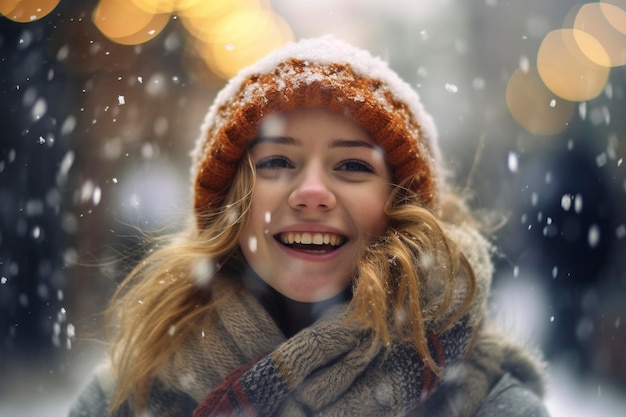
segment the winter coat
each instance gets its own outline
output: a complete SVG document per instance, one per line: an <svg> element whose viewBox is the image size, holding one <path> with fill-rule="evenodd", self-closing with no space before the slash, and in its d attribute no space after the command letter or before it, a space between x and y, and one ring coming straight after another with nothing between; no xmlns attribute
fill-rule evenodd
<svg viewBox="0 0 626 417"><path fill-rule="evenodd" d="M498 416L517 417L545 417L549 415L540 397L525 384L507 372L500 379L493 387L476 413L474 417L494 417ZM83 392L78 401L74 403L70 412L69 417L97 417L114 416L107 411L108 404L107 396L99 379L108 377L101 374L92 379ZM410 413L407 417L431 416L444 415L443 413L430 412L441 407L441 397L434 397L422 407ZM190 397L186 396L172 404L176 406L176 413L169 416L191 416L198 404ZM448 416L459 416L452 410L448 409ZM130 413L120 412L117 416L130 416ZM103 369L101 372L106 373Z"/></svg>

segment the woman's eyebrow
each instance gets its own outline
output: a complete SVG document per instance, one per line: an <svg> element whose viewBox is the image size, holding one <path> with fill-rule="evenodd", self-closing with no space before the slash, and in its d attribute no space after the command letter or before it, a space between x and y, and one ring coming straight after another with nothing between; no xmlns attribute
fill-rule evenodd
<svg viewBox="0 0 626 417"><path fill-rule="evenodd" d="M301 146L302 142L295 138L288 136L258 136L251 140L247 147L250 149L261 143L270 143L284 145ZM353 148L362 147L370 149L374 149L378 147L364 140L354 139L335 139L328 144L328 148Z"/></svg>
<svg viewBox="0 0 626 417"><path fill-rule="evenodd" d="M366 141L357 139L337 139L328 144L328 148L346 148L363 147L371 149L378 147Z"/></svg>
<svg viewBox="0 0 626 417"><path fill-rule="evenodd" d="M270 143L286 145L294 145L292 146L302 145L302 142L292 137L286 136L260 136L256 137L249 142L248 147L250 149L257 145L261 143Z"/></svg>

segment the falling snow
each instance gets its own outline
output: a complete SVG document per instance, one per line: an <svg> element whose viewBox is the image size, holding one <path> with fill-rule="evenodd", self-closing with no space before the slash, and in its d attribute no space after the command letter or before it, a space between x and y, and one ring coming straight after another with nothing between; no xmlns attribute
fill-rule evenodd
<svg viewBox="0 0 626 417"><path fill-rule="evenodd" d="M519 60L519 67L524 73L528 73L528 72L530 68L530 61L527 56L521 56Z"/></svg>
<svg viewBox="0 0 626 417"><path fill-rule="evenodd" d="M574 198L574 211L577 213L581 213L583 209L583 199L582 195L578 194L576 194Z"/></svg>
<svg viewBox="0 0 626 417"><path fill-rule="evenodd" d="M581 102L578 107L579 113L579 117L583 120L585 120L587 116L587 103L585 102Z"/></svg>
<svg viewBox="0 0 626 417"><path fill-rule="evenodd" d="M588 243L591 248L593 248L597 247L600 241L600 230L598 226L597 225L593 225L589 228L588 235Z"/></svg>
<svg viewBox="0 0 626 417"><path fill-rule="evenodd" d="M457 93L458 91L459 90L457 85L449 83L446 83L445 86L446 91L452 93Z"/></svg>
<svg viewBox="0 0 626 417"><path fill-rule="evenodd" d="M249 250L253 253L256 253L257 249L257 238L253 236L249 238L248 245Z"/></svg>
<svg viewBox="0 0 626 417"><path fill-rule="evenodd" d="M517 154L513 152L509 152L507 158L507 166L509 170L513 173L514 173L518 172L519 166L519 161L518 156Z"/></svg>
<svg viewBox="0 0 626 417"><path fill-rule="evenodd" d="M191 276L197 286L202 287L206 287L211 281L214 275L216 268L215 262L211 258L207 257L203 257L195 261L192 267Z"/></svg>

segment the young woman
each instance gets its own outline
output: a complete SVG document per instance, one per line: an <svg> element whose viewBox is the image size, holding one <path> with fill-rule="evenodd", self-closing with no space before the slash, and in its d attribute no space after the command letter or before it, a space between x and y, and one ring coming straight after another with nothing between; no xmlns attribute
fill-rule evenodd
<svg viewBox="0 0 626 417"><path fill-rule="evenodd" d="M415 92L380 60L366 52L328 37L291 44L241 72L221 91L210 110L193 156L194 210L190 228L160 244L124 281L111 303L109 319L115 334L108 364L101 366L72 409L70 416L299 416L492 416L547 416L541 401L543 378L540 368L528 352L494 330L485 309L492 271L490 248L460 197L446 183L433 122L423 109Z"/></svg>

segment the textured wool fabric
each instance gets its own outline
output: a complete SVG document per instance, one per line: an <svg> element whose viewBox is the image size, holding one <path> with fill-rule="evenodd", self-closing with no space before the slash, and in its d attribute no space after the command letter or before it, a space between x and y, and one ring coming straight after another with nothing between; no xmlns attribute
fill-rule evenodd
<svg viewBox="0 0 626 417"><path fill-rule="evenodd" d="M431 206L436 202L438 188L443 180L436 131L431 117L425 112L417 94L389 68L385 62L372 56L367 52L330 37L324 37L291 44L276 51L252 66L241 71L218 95L207 116L193 155L194 205L197 212L219 206L248 144L257 134L259 123L267 116L300 108L322 107L348 116L367 130L372 137L385 151L385 158L392 169L395 182L399 183L408 178L415 178L411 186L426 206Z"/></svg>
<svg viewBox="0 0 626 417"><path fill-rule="evenodd" d="M445 366L442 378L430 395L411 398L401 398L393 403L419 402L418 406L411 411L382 414L412 417L464 417L493 415L494 410L512 417L542 417L548 415L540 400L544 388L541 368L527 350L510 340L489 325L482 327L468 357L455 365ZM241 333L239 343L232 341L221 346L212 342L195 350L189 344L178 356L181 366L177 369L171 368L158 376L153 387L146 412L140 415L171 417L191 416L194 409L197 416L212 415L223 417L231 415L246 416L270 416L254 409L251 402L244 402L247 397L243 384L236 383L260 361L257 357L233 370L223 378L213 373L207 373L207 367L225 360L243 361L242 351L258 350L258 346L250 345L249 335ZM379 398L388 399L403 391L388 384L388 380L380 380L374 392L379 396L375 399L367 398L364 404L359 403L361 388L355 388L357 394L350 402L355 408L319 411L297 408L318 396L323 397L336 388L331 380L328 386L318 385L303 402L295 394L285 402L284 409L273 414L277 416L374 416L380 409L369 409L360 405L368 406ZM85 389L70 411L70 417L139 417L129 407L127 403L114 413L107 410L115 380L110 366L100 366L96 372L96 376ZM266 331L267 337L257 340L262 347L276 330L271 327L259 327L255 336ZM361 368L368 359L361 359L356 353L346 365ZM396 363L399 367L394 370L396 376L406 370L405 364L387 356L388 363ZM255 308L261 325L269 324L262 311ZM241 407L233 412L231 399L242 400ZM404 391L408 395L417 395L418 389ZM216 403L222 408L212 408L215 397L221 400ZM222 351L226 346L234 347L234 351ZM207 392L212 386L213 392L203 401ZM398 353L402 358L407 354L401 348ZM212 338L208 335L199 335L198 339ZM232 337L227 333L214 336ZM245 297L240 301L252 301L253 297L249 300ZM209 345L219 351L208 350ZM266 354L260 354L259 358L267 358ZM405 375L412 377L409 370ZM244 331L244 326L237 331Z"/></svg>
<svg viewBox="0 0 626 417"><path fill-rule="evenodd" d="M236 370L207 398L195 412L194 417L240 416L239 410L246 410L245 415L253 416L356 415L380 416L403 415L423 401L434 387L436 378L425 368L424 364L411 346L406 344L394 344L390 347L372 346L370 335L340 325L344 317L339 312L331 311L329 317L302 331L259 360ZM439 337L431 334L429 339L432 352L440 365L459 363L468 351L473 329L463 322Z"/></svg>
<svg viewBox="0 0 626 417"><path fill-rule="evenodd" d="M491 416L498 415L533 417L543 417L549 415L541 401L545 390L545 383L543 375L543 366L531 352L506 336L492 324L486 322L481 328L470 356L461 363L446 370L435 391L424 404L409 413L407 417ZM510 389L514 384L517 389L503 396L501 390L505 386ZM494 400L493 396L501 396L500 400Z"/></svg>

